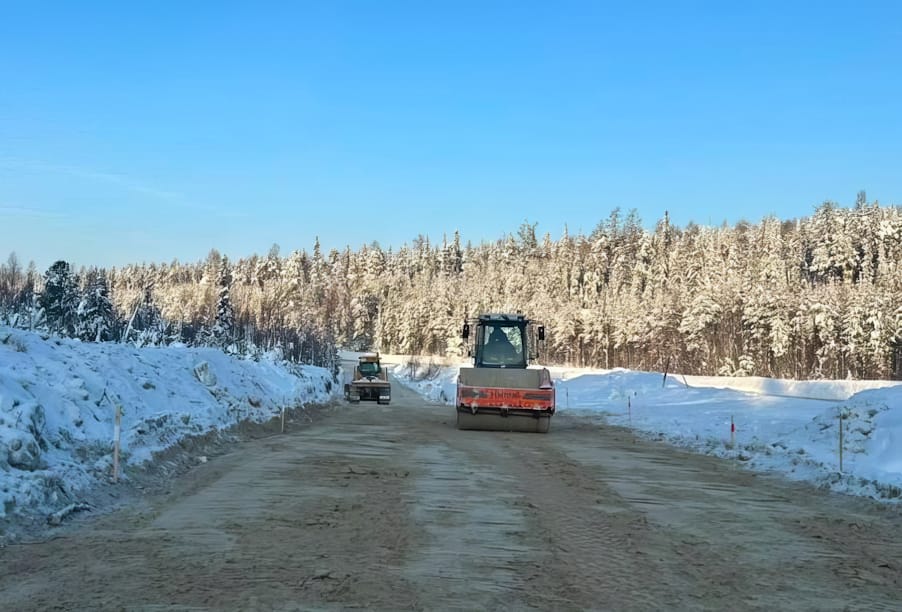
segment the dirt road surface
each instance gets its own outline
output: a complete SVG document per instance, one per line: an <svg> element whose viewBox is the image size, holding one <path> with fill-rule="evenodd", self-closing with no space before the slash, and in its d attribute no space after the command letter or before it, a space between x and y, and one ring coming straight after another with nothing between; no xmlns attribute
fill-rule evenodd
<svg viewBox="0 0 902 612"><path fill-rule="evenodd" d="M661 443L637 440L628 432L559 413L548 435L455 430L453 408L430 405L395 382L390 406L337 404L311 424L290 423L287 433L237 444L227 453L197 465L167 488L111 514L77 520L41 541L0 548L0 610L522 610L781 609L804 610L898 610L902 599L902 525L899 508L832 494L770 476L756 475L725 461L686 453Z"/></svg>

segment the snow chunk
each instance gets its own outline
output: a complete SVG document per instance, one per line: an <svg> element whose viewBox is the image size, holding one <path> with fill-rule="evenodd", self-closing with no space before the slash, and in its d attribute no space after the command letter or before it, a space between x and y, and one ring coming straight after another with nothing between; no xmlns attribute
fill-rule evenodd
<svg viewBox="0 0 902 612"><path fill-rule="evenodd" d="M4 435L0 434L0 444L6 447L6 461L9 466L22 470L31 471L38 470L41 466L41 449L34 437L29 433L21 431L11 430Z"/></svg>
<svg viewBox="0 0 902 612"><path fill-rule="evenodd" d="M194 373L197 379L203 384L208 387L215 387L217 384L217 379L214 373L210 369L208 362L204 361L194 366Z"/></svg>

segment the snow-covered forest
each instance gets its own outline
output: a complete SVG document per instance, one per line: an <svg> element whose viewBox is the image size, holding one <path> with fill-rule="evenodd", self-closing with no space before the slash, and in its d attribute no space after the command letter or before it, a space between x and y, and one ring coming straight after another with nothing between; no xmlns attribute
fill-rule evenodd
<svg viewBox="0 0 902 612"><path fill-rule="evenodd" d="M541 235L529 221L492 243L470 244L455 232L436 245L421 237L395 251L373 244L322 253L319 245L283 255L275 245L266 256L255 255L232 262L213 250L204 262L132 265L119 269L72 269L68 262L57 262L41 275L32 265L24 269L14 254L0 268L0 319L15 326L41 329L86 340L125 340L142 344L210 345L241 353L278 348L289 358L319 365L331 365L337 347L414 354L460 354L464 349L459 337L462 320L484 311L521 311L547 325L550 334L542 361L553 364L790 378L902 378L902 207L868 203L862 193L853 208L825 202L810 217L787 221L772 218L717 227L671 225L666 213L649 232L635 213L613 211L588 234Z"/></svg>

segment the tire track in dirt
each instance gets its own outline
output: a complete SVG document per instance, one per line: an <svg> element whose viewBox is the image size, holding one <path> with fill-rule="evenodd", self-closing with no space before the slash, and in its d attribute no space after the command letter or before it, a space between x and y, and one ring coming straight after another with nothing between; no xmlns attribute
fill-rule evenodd
<svg viewBox="0 0 902 612"><path fill-rule="evenodd" d="M665 604L669 591L647 557L647 523L644 516L631 511L614 492L586 474L585 469L554 449L552 439L545 438L526 450L519 448L519 440L506 441L516 459L508 466L525 485L522 490L535 529L543 534L543 546L550 554L546 568L537 581L543 588L534 589L534 599L543 607L560 601L584 609L650 609Z"/></svg>
<svg viewBox="0 0 902 612"><path fill-rule="evenodd" d="M412 456L419 472L413 487L406 495L413 527L423 531L425 537L420 547L409 554L403 572L417 586L421 604L428 609L463 610L486 609L505 609L526 587L530 564L536 553L530 546L523 512L516 506L520 495L511 491L504 475L495 473L490 465L475 464L470 456L442 444L420 447Z"/></svg>
<svg viewBox="0 0 902 612"><path fill-rule="evenodd" d="M825 515L841 526L856 516L861 524L876 523L898 535L900 527L898 508L822 491L772 475L757 474L730 463L634 438L632 434L616 428L585 428L576 419L574 428L563 428L554 445L579 466L578 475L593 474L648 522L646 539L658 558L657 573L664 585L675 591L683 605L727 607L742 609L894 609L901 595L899 578L889 561L902 555L902 546L897 539L885 538L881 544L860 542L865 530L844 534L835 525L823 526ZM842 569L852 569L852 580L842 576Z"/></svg>
<svg viewBox="0 0 902 612"><path fill-rule="evenodd" d="M420 451L415 459L421 471L412 493L416 503L413 513L415 521L419 518L430 534L427 544L411 562L410 574L431 593L443 595L436 601L441 609L649 609L666 602L672 591L665 588L643 549L646 522L642 514L630 513L626 505L616 503L616 495L580 473L586 471L552 448L549 437L495 432L463 432L451 430L442 436L443 446Z"/></svg>

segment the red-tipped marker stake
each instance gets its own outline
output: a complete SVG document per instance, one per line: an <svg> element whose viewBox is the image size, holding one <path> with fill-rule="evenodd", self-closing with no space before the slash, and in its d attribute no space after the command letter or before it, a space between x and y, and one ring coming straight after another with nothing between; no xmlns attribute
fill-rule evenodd
<svg viewBox="0 0 902 612"><path fill-rule="evenodd" d="M733 417L731 414L731 448L735 447L735 435L736 429Z"/></svg>

